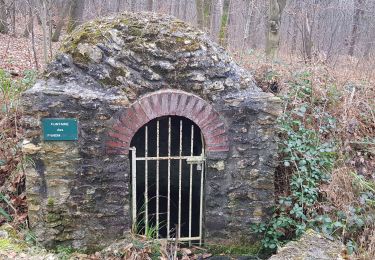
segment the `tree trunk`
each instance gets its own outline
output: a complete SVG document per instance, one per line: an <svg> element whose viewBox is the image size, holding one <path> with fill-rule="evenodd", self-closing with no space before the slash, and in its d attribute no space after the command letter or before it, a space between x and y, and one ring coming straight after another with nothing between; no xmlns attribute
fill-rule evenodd
<svg viewBox="0 0 375 260"><path fill-rule="evenodd" d="M219 1L221 0L204 0L204 26L206 31L208 31L211 27L211 17L213 6L213 2Z"/></svg>
<svg viewBox="0 0 375 260"><path fill-rule="evenodd" d="M222 16L220 33L219 40L220 44L225 47L227 46L227 44L228 36L227 38L228 32L228 27L229 23L230 13L231 0L224 0L223 14Z"/></svg>
<svg viewBox="0 0 375 260"><path fill-rule="evenodd" d="M48 34L49 52L50 57L49 55L50 60L52 60L53 53L52 44L52 37L53 29L52 12L52 1L48 1L48 13L47 11L48 19L48 24L49 22L48 30Z"/></svg>
<svg viewBox="0 0 375 260"><path fill-rule="evenodd" d="M131 12L135 12L136 10L136 0L131 0L131 8L130 6Z"/></svg>
<svg viewBox="0 0 375 260"><path fill-rule="evenodd" d="M147 11L148 11L152 12L153 10L153 2L155 1L151 0L147 0Z"/></svg>
<svg viewBox="0 0 375 260"><path fill-rule="evenodd" d="M250 48L252 49L256 49L257 43L257 39L255 36L255 35L257 31L258 24L257 21L262 21L261 15L257 14L258 4L257 1L255 1L253 0L253 4L252 4L254 9L252 12L249 29L249 37L248 43ZM250 37L251 36L250 33L253 29L254 37Z"/></svg>
<svg viewBox="0 0 375 260"><path fill-rule="evenodd" d="M42 22L41 17L37 11L36 13L35 13L38 25L42 25Z"/></svg>
<svg viewBox="0 0 375 260"><path fill-rule="evenodd" d="M26 38L30 36L29 35L33 26L33 16L30 16L29 14L29 18L27 24L27 25L24 31L23 36L24 37Z"/></svg>
<svg viewBox="0 0 375 260"><path fill-rule="evenodd" d="M119 13L121 9L121 0L117 0L116 8L116 12Z"/></svg>
<svg viewBox="0 0 375 260"><path fill-rule="evenodd" d="M183 20L186 21L187 17L187 10L188 4L188 0L184 0L183 11Z"/></svg>
<svg viewBox="0 0 375 260"><path fill-rule="evenodd" d="M313 46L312 37L312 33L311 22L308 14L306 11L305 15L304 20L302 27L302 37L303 51L303 55L306 63L307 62L311 62L312 58L312 50Z"/></svg>
<svg viewBox="0 0 375 260"><path fill-rule="evenodd" d="M195 0L196 4L197 19L198 27L203 30L204 28L204 0Z"/></svg>
<svg viewBox="0 0 375 260"><path fill-rule="evenodd" d="M6 12L6 7L5 0L0 0L0 33L8 33L7 19Z"/></svg>
<svg viewBox="0 0 375 260"><path fill-rule="evenodd" d="M219 41L219 38L221 27L223 12L223 0L216 0L213 4L213 8L211 18L212 16L211 25L211 36L215 41Z"/></svg>
<svg viewBox="0 0 375 260"><path fill-rule="evenodd" d="M295 55L294 54L296 53L297 45L298 30L297 23L296 21L293 21L293 32L292 37L291 50L291 54Z"/></svg>
<svg viewBox="0 0 375 260"><path fill-rule="evenodd" d="M372 51L375 49L373 48L374 44L375 34L374 30L368 29L365 30L368 32L367 37L365 43L364 51L363 53L363 57L367 62L370 61L371 51ZM364 22L368 23L369 25L371 24L369 20L368 22L369 17L371 20L372 16L368 17L367 18ZM368 26L367 28L369 28Z"/></svg>
<svg viewBox="0 0 375 260"><path fill-rule="evenodd" d="M363 8L363 0L355 0L354 5L354 11L353 22L350 40L348 54L351 56L353 56L356 43L358 36L358 31L360 19L363 13L362 6Z"/></svg>
<svg viewBox="0 0 375 260"><path fill-rule="evenodd" d="M293 21L292 23L291 21L293 28L292 40L291 47L291 54L295 55L297 48L298 29L298 20L299 14L301 11L300 1L298 0L296 0L294 4Z"/></svg>
<svg viewBox="0 0 375 260"><path fill-rule="evenodd" d="M41 1L41 17L42 27L43 45L43 49L44 61L46 65L48 62L48 39L47 32L48 34L47 23L47 9L46 2L42 0Z"/></svg>
<svg viewBox="0 0 375 260"><path fill-rule="evenodd" d="M76 27L82 23L83 17L83 13L85 4L85 0L71 0L71 5L69 17L69 21L67 31L69 33L73 31Z"/></svg>
<svg viewBox="0 0 375 260"><path fill-rule="evenodd" d="M28 1L27 0L28 8L30 23L30 31L29 31L31 34L31 45L33 53L34 60L36 69L39 70L39 65L37 56L36 52L35 43L34 24L34 16L32 7L30 2Z"/></svg>
<svg viewBox="0 0 375 260"><path fill-rule="evenodd" d="M59 18L58 24L57 24L55 32L53 33L52 40L54 42L58 42L61 34L62 29L64 25L64 22L65 18L69 12L71 4L70 0L69 2L68 0L65 4L64 8L63 6L63 11L60 17Z"/></svg>
<svg viewBox="0 0 375 260"><path fill-rule="evenodd" d="M267 27L266 48L266 53L267 57L274 58L275 58L277 52L279 47L280 39L280 30L282 14L284 9L286 5L286 0L269 0L269 14Z"/></svg>
<svg viewBox="0 0 375 260"><path fill-rule="evenodd" d="M254 8L254 4L253 0L247 0L246 3L246 18L244 31L244 35L242 39L241 53L243 54L245 50L245 46L247 42L250 32L250 23L252 16L252 12ZM243 56L242 54L241 57Z"/></svg>
<svg viewBox="0 0 375 260"><path fill-rule="evenodd" d="M11 18L12 24L11 22L12 26L12 33L15 37L16 33L16 3L17 2L13 1L11 9L12 13L12 20Z"/></svg>
<svg viewBox="0 0 375 260"><path fill-rule="evenodd" d="M374 42L371 41L367 42L365 47L364 54L363 56L366 61L369 61L370 59L370 54L372 47L373 43Z"/></svg>
<svg viewBox="0 0 375 260"><path fill-rule="evenodd" d="M174 8L174 13L173 15L177 17L181 16L180 15L180 0L172 0L176 3L173 4L175 5Z"/></svg>

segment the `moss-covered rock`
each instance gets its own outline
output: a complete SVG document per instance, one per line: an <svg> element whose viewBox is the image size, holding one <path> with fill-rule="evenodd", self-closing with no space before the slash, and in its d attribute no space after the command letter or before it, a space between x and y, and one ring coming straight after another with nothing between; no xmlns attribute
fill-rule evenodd
<svg viewBox="0 0 375 260"><path fill-rule="evenodd" d="M293 241L288 243L283 247L279 249L277 254L271 257L270 260L331 260L344 260L344 245L339 241L334 241L330 239L326 238L322 235L312 230L308 230L298 241Z"/></svg>
<svg viewBox="0 0 375 260"><path fill-rule="evenodd" d="M22 239L22 235L14 228L10 225L6 223L1 226L0 229L1 234L0 239L0 257L2 252L20 252L26 249L28 246L24 240Z"/></svg>

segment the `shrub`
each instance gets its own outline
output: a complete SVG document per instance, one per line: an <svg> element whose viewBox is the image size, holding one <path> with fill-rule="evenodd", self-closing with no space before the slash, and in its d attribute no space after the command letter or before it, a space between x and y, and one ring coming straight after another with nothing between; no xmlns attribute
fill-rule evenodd
<svg viewBox="0 0 375 260"><path fill-rule="evenodd" d="M272 84L280 87L284 83L280 96L284 100L285 110L278 122L279 130L279 164L276 175L276 183L277 199L273 217L268 223L255 224L251 227L253 231L263 236L262 243L264 249L272 251L290 240L298 238L307 229L311 228L319 231L329 237L337 237L347 244L348 252L358 251L358 245L368 248L375 245L368 243L361 243L361 237L366 228L370 230L374 228L370 220L374 220L374 183L356 173L356 168L346 166L355 157L350 149L346 150L345 146L348 142L348 136L347 131L349 124L338 111L344 111L345 118L349 117L348 111L361 110L356 107L352 108L344 106L342 100L347 100L346 93L350 95L349 99L353 100L353 90L348 90L337 87L335 79L328 78L325 74L316 75L311 67L291 74L288 81L275 83L272 77ZM273 74L281 78L282 73L278 72L270 73L269 69L262 69L265 73L265 79L262 84L270 82L268 75ZM367 126L362 126L355 129L357 135L368 132ZM366 120L371 114L362 111L360 120ZM348 102L344 105L353 104L353 102Z"/></svg>
<svg viewBox="0 0 375 260"><path fill-rule="evenodd" d="M20 95L30 86L35 82L36 74L34 71L24 71L24 77L19 79L13 78L9 74L0 69L0 223L14 221L18 223L22 223L26 219L27 215L26 197L24 193L24 176L22 165L28 160L22 156L19 143L22 137L22 130L20 126L20 120L22 112L20 108Z"/></svg>

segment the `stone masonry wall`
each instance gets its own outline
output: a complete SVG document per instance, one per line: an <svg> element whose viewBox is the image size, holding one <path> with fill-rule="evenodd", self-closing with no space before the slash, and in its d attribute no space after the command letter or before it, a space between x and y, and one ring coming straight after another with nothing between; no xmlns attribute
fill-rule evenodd
<svg viewBox="0 0 375 260"><path fill-rule="evenodd" d="M137 127L141 126L137 116L128 116L138 100L157 93L167 93L170 102L174 93L188 96L184 110L167 109L169 113L188 117L190 109L187 101L191 101L191 120L199 122L199 116L204 114L204 107L210 107L215 115L206 120L219 127L206 130L205 141L213 148L208 150L205 189L205 219L204 228L206 241L251 239L249 223L262 221L269 216L269 211L274 202L273 176L275 167L276 145L274 138L274 123L280 112L280 103L277 98L260 90L254 83L252 76L234 63L221 47L207 39L205 35L173 17L144 13L137 14L125 13L119 16L92 21L81 26L65 39L60 53L48 67L42 79L24 94L23 101L25 114L23 121L26 132L23 148L25 153L35 161L27 170L27 189L30 223L39 240L49 246L59 244L72 245L77 248L95 250L125 235L131 231L130 200L130 172L127 152L131 135L121 135L120 122L138 122ZM77 118L79 122L79 141L49 142L42 140L41 118ZM161 98L157 103L163 105Z"/></svg>

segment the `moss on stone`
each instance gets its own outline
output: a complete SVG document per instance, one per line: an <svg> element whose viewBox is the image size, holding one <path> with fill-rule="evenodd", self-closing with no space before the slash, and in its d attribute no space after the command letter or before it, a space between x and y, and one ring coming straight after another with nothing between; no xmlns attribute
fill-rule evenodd
<svg viewBox="0 0 375 260"><path fill-rule="evenodd" d="M105 34L116 25L104 20L96 20L86 24L72 32L63 42L60 48L60 52L71 54L74 61L78 63L85 64L90 63L90 58L86 55L81 54L78 49L78 44L83 43L87 43L92 45L96 45L101 42L103 42L107 39Z"/></svg>
<svg viewBox="0 0 375 260"><path fill-rule="evenodd" d="M57 213L49 212L46 217L46 221L49 222L55 222L61 220L61 215Z"/></svg>
<svg viewBox="0 0 375 260"><path fill-rule="evenodd" d="M191 31L187 25L181 21L171 21L168 23L156 23L147 20L143 21L139 19L132 19L134 14L125 13L117 18L107 18L99 20L94 20L79 27L68 36L63 42L61 46L60 51L71 55L75 63L84 65L91 62L90 57L79 52L78 45L85 43L95 45L106 42L110 39L108 32L114 28L120 32L119 38L125 38L120 34L125 33L128 41L126 44L128 48L136 52L141 53L148 50L146 44L154 43L159 49L171 52L189 52L198 50L201 46L200 40L192 38L194 34L190 35L185 33ZM181 32L181 36L172 35L176 32ZM163 33L163 37L157 36Z"/></svg>
<svg viewBox="0 0 375 260"><path fill-rule="evenodd" d="M122 76L120 77L125 77L127 76L127 72L125 70L118 68L113 68L110 72L110 73L109 77L106 77L102 79L99 79L98 81L105 86L118 86L122 84L117 78L117 77Z"/></svg>
<svg viewBox="0 0 375 260"><path fill-rule="evenodd" d="M198 40L186 37L176 37L175 40L176 46L180 46L178 47L185 51L190 51L188 52L199 50L201 46L200 47L200 43Z"/></svg>
<svg viewBox="0 0 375 260"><path fill-rule="evenodd" d="M22 251L27 248L27 244L22 240L20 234L12 226L8 224L5 224L0 227L0 231L4 231L7 233L7 237L1 238L0 239L0 251L6 251L10 250L14 252L18 252Z"/></svg>
<svg viewBox="0 0 375 260"><path fill-rule="evenodd" d="M82 64L86 64L90 62L90 57L89 59L88 55L84 54L84 55L78 52L74 52L73 54L72 52L72 57L75 62L78 63Z"/></svg>
<svg viewBox="0 0 375 260"><path fill-rule="evenodd" d="M129 27L128 31L130 35L141 37L143 34L142 30L143 28L143 27L136 25L132 25L134 26L129 26Z"/></svg>
<svg viewBox="0 0 375 260"><path fill-rule="evenodd" d="M162 39L155 41L156 46L161 49L170 52L172 51L177 52L190 52L195 51L200 49L200 42L197 40L193 39L189 37L170 37L168 38Z"/></svg>
<svg viewBox="0 0 375 260"><path fill-rule="evenodd" d="M14 252L21 252L24 247L19 245L10 239L6 238L1 238L0 241L0 251L6 251L10 250Z"/></svg>
<svg viewBox="0 0 375 260"><path fill-rule="evenodd" d="M47 201L47 206L49 207L53 207L55 203L55 199L51 197L49 197Z"/></svg>
<svg viewBox="0 0 375 260"><path fill-rule="evenodd" d="M7 232L9 238L16 239L20 238L19 237L18 232L9 224L7 223L3 225L0 228L1 231L6 231L6 234Z"/></svg>
<svg viewBox="0 0 375 260"><path fill-rule="evenodd" d="M96 22L91 22L73 32L63 43L61 46L60 51L70 53L74 53L77 49L78 44L81 43L86 43L95 44L99 42L103 37L103 35L102 28L95 26Z"/></svg>

